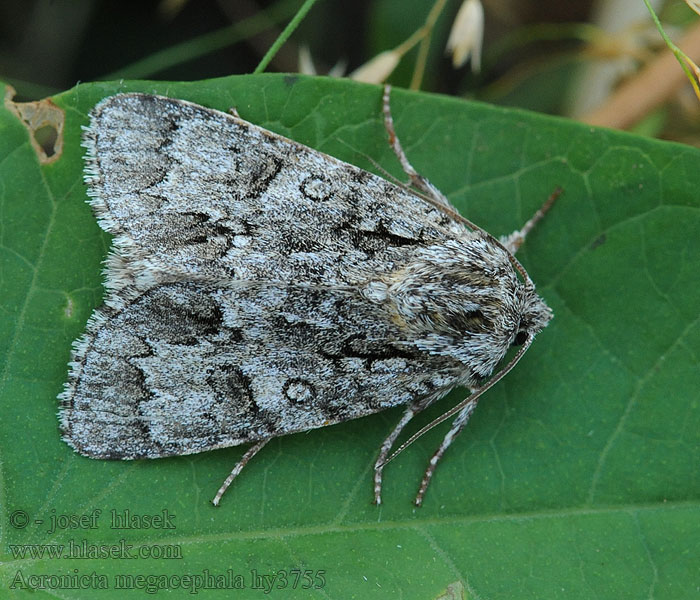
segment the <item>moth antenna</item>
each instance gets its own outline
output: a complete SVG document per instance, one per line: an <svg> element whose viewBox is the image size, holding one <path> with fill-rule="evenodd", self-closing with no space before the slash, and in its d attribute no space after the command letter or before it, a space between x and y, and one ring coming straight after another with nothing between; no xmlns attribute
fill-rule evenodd
<svg viewBox="0 0 700 600"><path fill-rule="evenodd" d="M395 451L382 463L375 466L375 468L383 467L399 455L404 450L419 438L438 425L459 412L470 402L477 403L479 398L505 376L517 363L529 347L535 337L530 335L526 341L506 366L505 366L485 384L477 389L471 394L447 411L422 428L414 434Z"/></svg>
<svg viewBox="0 0 700 600"><path fill-rule="evenodd" d="M390 180L398 186L409 191L415 195L416 191L405 184L405 183L389 172L383 167L373 158L369 155L358 150L348 143L341 139L337 140L358 155L361 156L369 162L388 180Z"/></svg>

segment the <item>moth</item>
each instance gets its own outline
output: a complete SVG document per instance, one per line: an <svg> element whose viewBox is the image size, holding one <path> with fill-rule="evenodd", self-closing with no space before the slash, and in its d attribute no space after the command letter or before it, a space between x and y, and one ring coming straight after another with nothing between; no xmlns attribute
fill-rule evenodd
<svg viewBox="0 0 700 600"><path fill-rule="evenodd" d="M429 427L456 414L453 424L428 464L415 501L420 506L437 463L456 435L464 428L481 395L512 368L553 315L514 253L554 200L554 194L522 229L500 241L458 214L444 195L411 166L395 133L386 86L383 97L384 122L394 150L411 182L401 186L228 114L182 100L135 92L107 97L93 108L83 139L89 200L101 227L115 237L105 268L106 303L90 317L85 334L75 342L59 413L63 439L80 454L97 459L141 459L183 455L251 443L212 501L215 505L246 463L272 438L347 421L399 405L407 407L399 423L382 444L375 464L374 501L381 503L382 471L400 434L413 417L457 386L470 387L471 395L410 439L404 447ZM512 359L488 380L511 346L520 346Z"/></svg>

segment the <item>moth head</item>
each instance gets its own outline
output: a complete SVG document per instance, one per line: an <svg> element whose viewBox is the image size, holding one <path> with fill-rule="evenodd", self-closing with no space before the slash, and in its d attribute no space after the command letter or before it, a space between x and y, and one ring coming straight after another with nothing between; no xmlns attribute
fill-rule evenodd
<svg viewBox="0 0 700 600"><path fill-rule="evenodd" d="M553 316L552 310L536 292L534 286L529 281L521 284L520 292L522 299L520 302L520 320L515 334L511 343L514 346L520 346L530 340L546 326Z"/></svg>

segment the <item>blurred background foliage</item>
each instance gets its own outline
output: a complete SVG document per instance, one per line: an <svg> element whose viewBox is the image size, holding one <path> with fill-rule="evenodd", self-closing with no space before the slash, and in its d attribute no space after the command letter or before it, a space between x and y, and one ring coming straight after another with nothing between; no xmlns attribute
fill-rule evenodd
<svg viewBox="0 0 700 600"><path fill-rule="evenodd" d="M444 48L463 0L318 0L264 70L351 75L383 52L399 49L400 60L387 79L393 84L576 118L593 124L629 129L639 133L700 146L700 104L683 72L667 50L642 0L580 0L572 3L549 0L469 0L483 8L483 38L479 71L473 59L456 68ZM86 81L123 79L192 80L253 72L275 40L303 4L304 0L1 0L0 5L0 78L16 87L18 100L39 99ZM681 0L651 1L671 38L697 62L700 57L700 17ZM374 71L366 80L378 82L385 77ZM625 86L632 87L625 98L616 97ZM478 40L472 40L472 50L479 47Z"/></svg>

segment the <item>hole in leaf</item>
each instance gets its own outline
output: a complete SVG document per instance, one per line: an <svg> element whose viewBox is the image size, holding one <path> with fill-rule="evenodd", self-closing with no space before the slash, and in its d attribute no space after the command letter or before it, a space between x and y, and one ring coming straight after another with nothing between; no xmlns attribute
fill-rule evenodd
<svg viewBox="0 0 700 600"><path fill-rule="evenodd" d="M63 129L65 118L64 110L55 105L51 99L22 103L11 101L15 91L8 87L5 99L5 107L14 113L28 130L30 135L30 141L42 165L53 162L61 157L63 146Z"/></svg>
<svg viewBox="0 0 700 600"><path fill-rule="evenodd" d="M50 159L56 152L56 143L58 139L58 133L55 127L48 125L44 125L34 131L34 138L39 146L41 147L48 159Z"/></svg>

